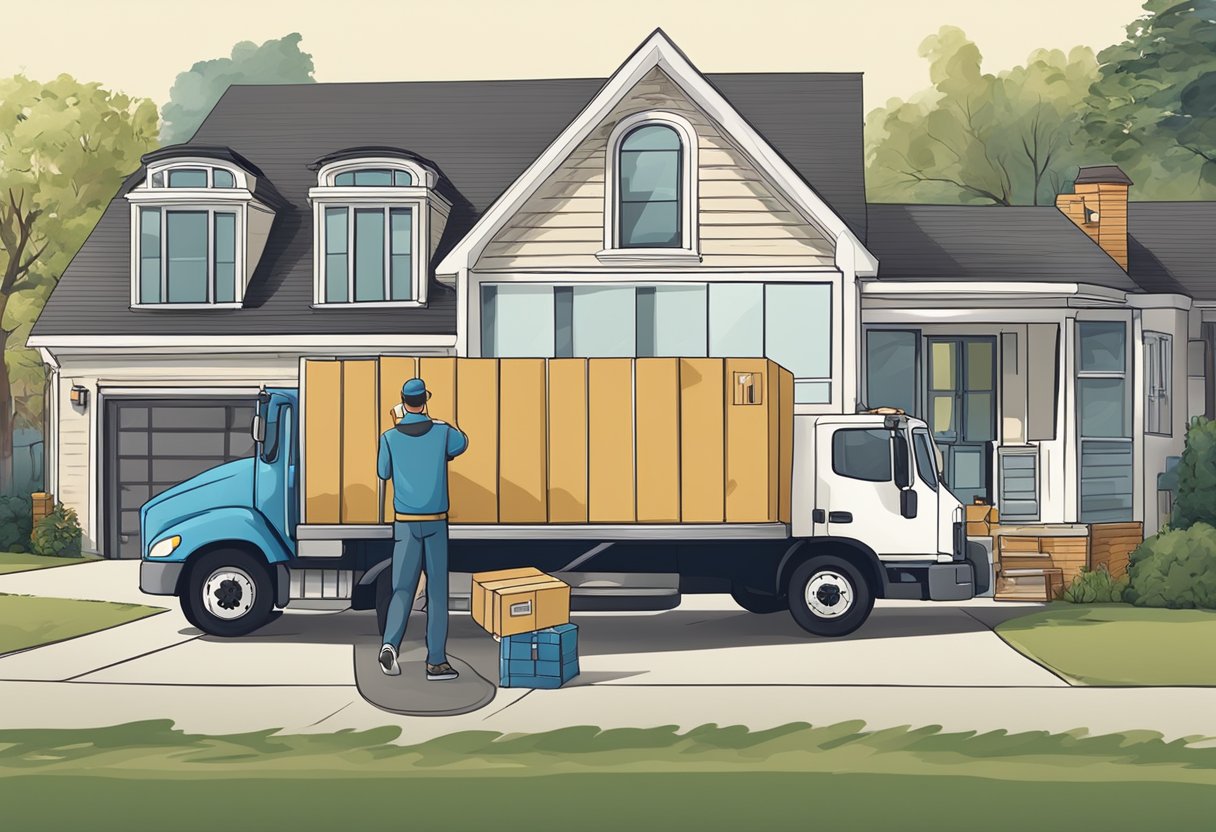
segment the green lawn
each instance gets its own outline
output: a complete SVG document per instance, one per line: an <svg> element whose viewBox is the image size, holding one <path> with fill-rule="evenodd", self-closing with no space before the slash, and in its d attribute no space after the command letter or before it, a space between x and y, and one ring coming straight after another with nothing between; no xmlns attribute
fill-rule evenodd
<svg viewBox="0 0 1216 832"><path fill-rule="evenodd" d="M1134 607L1129 605L1074 605L1058 603L1048 609L1001 623L995 631L1015 649L1078 685L1141 686L1216 686L1216 612L1197 610L1170 610Z"/></svg>
<svg viewBox="0 0 1216 832"><path fill-rule="evenodd" d="M166 722L147 722L94 730L0 730L0 804L12 829L160 830L271 829L310 830L402 828L572 830L728 830L808 828L1012 832L1030 829L1100 829L1107 832L1161 828L1210 828L1216 797L1216 748L1196 747L1144 733L1085 738L1070 734L943 734L936 728L866 731L859 722L816 728L799 724L760 732L707 726L678 735L672 728L609 730L579 726L531 736L466 731L414 746L400 745L400 729L280 736L267 732L222 736L184 735Z"/></svg>
<svg viewBox="0 0 1216 832"><path fill-rule="evenodd" d="M139 605L83 600L48 598L0 593L0 654L56 642L105 629L163 612L161 608Z"/></svg>
<svg viewBox="0 0 1216 832"><path fill-rule="evenodd" d="M0 552L0 575L42 569L64 566L99 560L95 557L53 557L22 553Z"/></svg>

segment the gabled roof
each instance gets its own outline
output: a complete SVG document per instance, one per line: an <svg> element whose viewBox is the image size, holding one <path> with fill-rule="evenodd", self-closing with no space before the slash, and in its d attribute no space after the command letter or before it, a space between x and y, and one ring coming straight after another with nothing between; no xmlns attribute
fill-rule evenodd
<svg viewBox="0 0 1216 832"><path fill-rule="evenodd" d="M1054 206L1013 206L869 204L867 246L879 259L878 280L960 281L980 284L986 281L1070 283L1083 283L1129 292L1139 291L1138 285L1096 244Z"/></svg>
<svg viewBox="0 0 1216 832"><path fill-rule="evenodd" d="M443 285L431 285L428 308L313 309L312 216L306 194L317 178L309 166L321 158L353 147L384 146L399 148L431 161L441 174L441 192L453 203L448 225L431 261L435 265L468 231L478 218L582 111L606 82L602 79L355 83L231 87L187 145L230 148L259 168L290 206L278 212L264 254L246 292L246 307L239 310L129 310L130 208L122 198L113 202L61 280L33 331L33 338L138 333L142 335L258 335L376 333L454 334L456 328L456 293ZM862 147L862 90L860 73L708 74L709 81L860 237L866 224Z"/></svg>
<svg viewBox="0 0 1216 832"><path fill-rule="evenodd" d="M1129 202L1129 271L1133 279L1147 292L1177 293L1187 295L1198 301L1216 301L1216 202Z"/></svg>

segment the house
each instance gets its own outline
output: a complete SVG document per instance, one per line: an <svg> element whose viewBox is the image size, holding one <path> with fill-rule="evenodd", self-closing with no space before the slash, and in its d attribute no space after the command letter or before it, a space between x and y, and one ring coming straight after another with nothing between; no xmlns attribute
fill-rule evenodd
<svg viewBox="0 0 1216 832"><path fill-rule="evenodd" d="M896 404L928 419L944 452L949 481L962 498L992 498L1009 517L1029 522L1142 519L1151 529L1160 521L1154 484L1168 457L1180 453L1188 416L1212 411L1216 284L1211 233L1216 205L1128 203L1130 185L1116 168L1086 168L1058 208L868 205L864 194L860 74L701 74L660 30L648 38L610 78L477 82L362 83L230 88L189 143L150 152L122 188L57 286L30 338L53 373L48 488L80 514L88 549L114 557L139 556L138 506L159 490L220 462L248 454L252 398L261 386L296 386L301 356L398 352L494 356L769 355L796 374L796 413L854 412L860 405Z"/></svg>

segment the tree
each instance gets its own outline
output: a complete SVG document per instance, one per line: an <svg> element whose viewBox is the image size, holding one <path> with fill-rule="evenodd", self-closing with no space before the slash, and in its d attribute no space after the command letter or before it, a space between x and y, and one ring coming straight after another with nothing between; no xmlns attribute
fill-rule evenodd
<svg viewBox="0 0 1216 832"><path fill-rule="evenodd" d="M1216 130L1216 87L1216 0L1149 0L1143 5L1146 13L1128 26L1125 40L1099 52L1100 74L1088 97L1084 127L1086 139L1096 153L1120 165L1136 183L1137 197L1159 199L1216 199Z"/></svg>
<svg viewBox="0 0 1216 832"><path fill-rule="evenodd" d="M312 56L300 50L301 34L293 33L281 38L264 42L260 46L250 41L239 42L232 48L231 57L196 62L189 70L178 75L170 92L170 100L163 108L164 123L161 134L164 145L187 141L230 85L239 83L268 84L310 83L315 81Z"/></svg>
<svg viewBox="0 0 1216 832"><path fill-rule="evenodd" d="M26 336L55 283L88 234L125 176L139 167L141 155L156 145L157 111L151 100L133 98L63 75L45 84L20 75L0 80L0 354L5 358L0 363L0 494L11 490L14 417L24 425L41 426L43 372L37 354L24 348Z"/></svg>
<svg viewBox="0 0 1216 832"><path fill-rule="evenodd" d="M1066 55L1058 50L1038 50L1030 55L1026 64L994 75L983 72L981 51L959 28L945 27L922 43L919 53L928 60L931 87L907 101L895 99L870 114L866 128L869 197L877 201L951 202L1000 204L1052 204L1055 196L1070 180L1078 160L1075 140L1080 128L1082 104L1098 70L1092 51L1079 46Z"/></svg>

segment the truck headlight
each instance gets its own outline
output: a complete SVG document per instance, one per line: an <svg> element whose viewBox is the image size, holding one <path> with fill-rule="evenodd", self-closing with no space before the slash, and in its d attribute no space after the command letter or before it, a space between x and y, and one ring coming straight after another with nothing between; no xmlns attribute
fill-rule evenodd
<svg viewBox="0 0 1216 832"><path fill-rule="evenodd" d="M169 556L180 544L182 539L178 534L161 540L152 546L148 553L148 558L161 558Z"/></svg>

